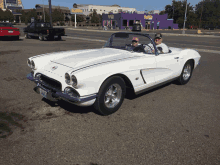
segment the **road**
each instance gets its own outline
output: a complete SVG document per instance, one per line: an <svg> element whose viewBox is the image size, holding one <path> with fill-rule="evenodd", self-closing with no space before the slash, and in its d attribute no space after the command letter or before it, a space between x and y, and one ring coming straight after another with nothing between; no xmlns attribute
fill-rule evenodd
<svg viewBox="0 0 220 165"><path fill-rule="evenodd" d="M220 70L220 55L219 38L208 38L164 36L164 41L168 46L183 47L187 47L206 50L200 52L201 56L201 64L194 70L192 78L187 85L181 86L171 83L165 85L161 87L142 94L132 99L126 98L120 109L114 114L105 117L98 115L92 107L78 107L62 101L55 104L44 99L33 91L34 84L26 79L26 75L31 71L27 64L27 58L32 56L50 52L72 50L95 48L99 48L103 46L105 40L109 37L109 33L79 32L66 30L68 37L64 37L64 41L40 41L36 39L22 39L18 41L0 41L0 82L1 86L0 91L0 117L1 121L7 121L11 124L6 125L1 123L1 129L11 127L11 134L6 138L0 138L0 162L5 165L18 164L48 165L69 164L74 165L78 164L83 165L95 164L102 165L134 165L138 164L159 165L169 164L190 165L202 165L200 164L215 165L220 164L220 116L219 112L220 108L220 79L218 71ZM5 117L6 112L9 113L9 117Z"/></svg>

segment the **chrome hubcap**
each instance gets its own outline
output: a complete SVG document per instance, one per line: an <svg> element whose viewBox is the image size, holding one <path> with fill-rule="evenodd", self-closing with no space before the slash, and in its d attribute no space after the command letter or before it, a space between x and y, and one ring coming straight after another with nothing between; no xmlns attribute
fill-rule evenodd
<svg viewBox="0 0 220 165"><path fill-rule="evenodd" d="M186 65L183 71L183 78L185 81L188 80L191 74L191 65L189 64L187 65Z"/></svg>
<svg viewBox="0 0 220 165"><path fill-rule="evenodd" d="M122 90L120 86L121 85L116 84L112 84L107 90L104 97L105 97L104 100L104 104L105 102L106 107L111 108L113 108L120 102L122 94Z"/></svg>

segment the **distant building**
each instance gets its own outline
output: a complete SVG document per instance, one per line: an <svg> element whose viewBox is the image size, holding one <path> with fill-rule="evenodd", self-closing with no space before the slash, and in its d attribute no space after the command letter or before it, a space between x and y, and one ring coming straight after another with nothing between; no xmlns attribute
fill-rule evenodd
<svg viewBox="0 0 220 165"><path fill-rule="evenodd" d="M158 10L151 10L153 11L148 11L147 14L159 14L160 11ZM142 14L146 13L146 11L137 11L138 14Z"/></svg>
<svg viewBox="0 0 220 165"><path fill-rule="evenodd" d="M99 5L85 4L77 4L76 3L75 8L77 7L77 8L82 10L84 15L88 16L91 12L92 14L95 9L98 15L99 13L100 15L104 14L108 14L109 12L116 13L122 12L131 13L135 12L137 10L134 8L122 7L118 5L114 4L115 5L107 5L103 6Z"/></svg>
<svg viewBox="0 0 220 165"><path fill-rule="evenodd" d="M0 0L0 8L3 9L9 9L12 13L14 16L16 22L20 22L20 19L21 13L17 13L16 10L22 10L24 8L22 3L21 0Z"/></svg>
<svg viewBox="0 0 220 165"><path fill-rule="evenodd" d="M128 28L132 29L133 24L136 23L141 23L144 29L178 29L178 24L174 24L172 19L167 19L168 15L167 14L161 15L155 14L151 14L143 13L145 14L131 13L125 13L121 12L123 13L113 14L103 14L102 17L102 26L109 26L113 28L114 29L117 27L119 27L119 29L123 29Z"/></svg>

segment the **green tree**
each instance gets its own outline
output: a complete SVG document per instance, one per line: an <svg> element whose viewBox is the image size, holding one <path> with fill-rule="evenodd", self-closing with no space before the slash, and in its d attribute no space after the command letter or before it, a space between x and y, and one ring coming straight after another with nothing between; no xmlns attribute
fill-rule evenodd
<svg viewBox="0 0 220 165"><path fill-rule="evenodd" d="M28 21L30 24L31 21L31 19L33 16L36 21L37 19L37 14L36 9L32 9L32 10L28 12Z"/></svg>
<svg viewBox="0 0 220 165"><path fill-rule="evenodd" d="M180 29L181 27L182 29L183 25L185 16L186 2L184 1L175 1L174 0L173 5L166 5L165 7L165 11L161 11L160 14L161 15L166 13L167 15L168 13L168 19L174 18L172 19L174 19L174 23L177 23ZM186 27L187 27L193 23L196 19L196 15L193 9L193 6L190 6L190 3L187 3L187 16ZM173 12L173 8L174 10L174 15Z"/></svg>
<svg viewBox="0 0 220 165"><path fill-rule="evenodd" d="M52 13L52 22L54 23L59 21L61 21L59 22L64 21L64 15L61 11L60 9L55 9Z"/></svg>
<svg viewBox="0 0 220 165"><path fill-rule="evenodd" d="M220 19L219 21L220 15L220 0L204 0L195 5L195 11L198 24L200 24L200 16L201 18L201 26L199 27L205 27L203 26L212 24L215 26L220 25ZM201 16L202 13L202 18Z"/></svg>
<svg viewBox="0 0 220 165"><path fill-rule="evenodd" d="M159 15L164 15L165 13L166 15L165 10L161 11L160 11Z"/></svg>
<svg viewBox="0 0 220 165"><path fill-rule="evenodd" d="M98 15L95 9L93 12L93 13L90 14L91 19L91 23L100 23L101 21L99 14Z"/></svg>
<svg viewBox="0 0 220 165"><path fill-rule="evenodd" d="M3 10L1 8L0 11L0 21L4 21L4 14L5 14Z"/></svg>
<svg viewBox="0 0 220 165"><path fill-rule="evenodd" d="M78 15L77 13L76 18L76 22L81 22L85 21L85 19L83 15ZM71 15L71 21L75 22L75 14L73 15Z"/></svg>
<svg viewBox="0 0 220 165"><path fill-rule="evenodd" d="M6 9L6 11L4 11L4 16L3 17L4 21L14 22L12 21L14 21L14 16L10 10Z"/></svg>

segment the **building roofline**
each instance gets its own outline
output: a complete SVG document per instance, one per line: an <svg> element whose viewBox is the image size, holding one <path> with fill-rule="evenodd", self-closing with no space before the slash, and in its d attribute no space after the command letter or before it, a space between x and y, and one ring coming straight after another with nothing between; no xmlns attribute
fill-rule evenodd
<svg viewBox="0 0 220 165"><path fill-rule="evenodd" d="M70 9L68 8L70 7L60 6L51 5L51 7L56 7L65 8L68 9L66 8ZM38 5L38 6L43 7L43 6L46 7L48 6L49 8L49 5L40 4L36 4L35 7Z"/></svg>
<svg viewBox="0 0 220 165"><path fill-rule="evenodd" d="M80 5L87 6L91 5L96 6L100 6L113 7L126 8L132 8L130 7L124 7L117 5L119 6L107 5L101 5L87 4L77 4L77 6ZM136 9L135 7L134 9Z"/></svg>

